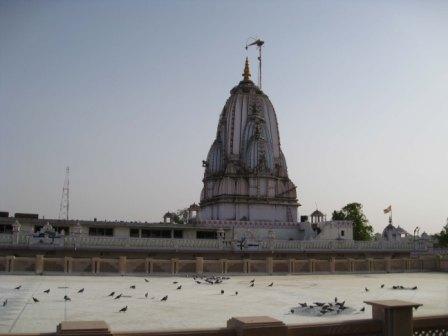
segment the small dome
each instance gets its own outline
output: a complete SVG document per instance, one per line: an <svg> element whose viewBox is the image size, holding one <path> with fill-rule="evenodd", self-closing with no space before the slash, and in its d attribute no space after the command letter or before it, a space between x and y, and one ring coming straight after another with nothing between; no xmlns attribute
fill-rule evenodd
<svg viewBox="0 0 448 336"><path fill-rule="evenodd" d="M322 212L316 209L311 215L311 217L323 217L324 215Z"/></svg>

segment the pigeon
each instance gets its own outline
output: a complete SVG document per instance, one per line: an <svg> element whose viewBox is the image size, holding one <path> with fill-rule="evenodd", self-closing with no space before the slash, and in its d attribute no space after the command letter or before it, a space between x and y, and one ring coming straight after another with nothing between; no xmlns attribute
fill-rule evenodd
<svg viewBox="0 0 448 336"><path fill-rule="evenodd" d="M291 309L290 311L293 315L295 311L294 310L294 309Z"/></svg>
<svg viewBox="0 0 448 336"><path fill-rule="evenodd" d="M268 287L272 287L273 286L273 282L269 284Z"/></svg>
<svg viewBox="0 0 448 336"><path fill-rule="evenodd" d="M71 301L71 298L66 295L64 297L65 302L66 301Z"/></svg>
<svg viewBox="0 0 448 336"><path fill-rule="evenodd" d="M121 312L126 312L128 307L126 306L122 308L118 311Z"/></svg>
<svg viewBox="0 0 448 336"><path fill-rule="evenodd" d="M314 304L321 307L324 306L324 303L318 302L314 302Z"/></svg>
<svg viewBox="0 0 448 336"><path fill-rule="evenodd" d="M220 290L222 291L219 293L224 294L224 290Z"/></svg>
<svg viewBox="0 0 448 336"><path fill-rule="evenodd" d="M122 296L121 292L120 294L115 297L114 299L120 299Z"/></svg>
<svg viewBox="0 0 448 336"><path fill-rule="evenodd" d="M363 307L359 310L362 312L366 311L365 310L365 307Z"/></svg>
<svg viewBox="0 0 448 336"><path fill-rule="evenodd" d="M179 281L174 281L173 284L177 284L178 282Z"/></svg>
<svg viewBox="0 0 448 336"><path fill-rule="evenodd" d="M418 288L419 287L415 286L410 289L414 290L417 290Z"/></svg>
<svg viewBox="0 0 448 336"><path fill-rule="evenodd" d="M197 281L196 282L197 284L201 284L203 282Z"/></svg>
<svg viewBox="0 0 448 336"><path fill-rule="evenodd" d="M84 288L83 288L79 290L78 289L78 293L83 293L84 292Z"/></svg>
<svg viewBox="0 0 448 336"><path fill-rule="evenodd" d="M338 301L337 297L335 297L334 300L335 303L339 302Z"/></svg>
<svg viewBox="0 0 448 336"><path fill-rule="evenodd" d="M179 285L177 288L177 290L180 290L182 287L182 285Z"/></svg>
<svg viewBox="0 0 448 336"><path fill-rule="evenodd" d="M35 303L39 302L39 300L37 298L33 297L32 298Z"/></svg>
<svg viewBox="0 0 448 336"><path fill-rule="evenodd" d="M145 298L148 298L148 292L145 293Z"/></svg>
<svg viewBox="0 0 448 336"><path fill-rule="evenodd" d="M385 284L383 284L382 283L381 288L384 288Z"/></svg>
<svg viewBox="0 0 448 336"><path fill-rule="evenodd" d="M304 308L307 307L307 303L306 302L304 303L299 303L300 306Z"/></svg>
<svg viewBox="0 0 448 336"><path fill-rule="evenodd" d="M8 300L6 299L7 300L3 301L3 304L2 304L4 308L7 304Z"/></svg>
<svg viewBox="0 0 448 336"><path fill-rule="evenodd" d="M252 283L256 282L255 281L255 279L253 279L249 282Z"/></svg>
<svg viewBox="0 0 448 336"><path fill-rule="evenodd" d="M20 285L14 288L17 290L20 290L22 286Z"/></svg>
<svg viewBox="0 0 448 336"><path fill-rule="evenodd" d="M112 292L107 296L114 296L115 294L114 290L113 292Z"/></svg>
<svg viewBox="0 0 448 336"><path fill-rule="evenodd" d="M144 278L145 282L149 282L149 280L145 278L145 280Z"/></svg>
<svg viewBox="0 0 448 336"><path fill-rule="evenodd" d="M130 288L131 289L135 289L137 287L135 285L131 285Z"/></svg>
<svg viewBox="0 0 448 336"><path fill-rule="evenodd" d="M238 295L238 291L237 292L236 290L235 295Z"/></svg>
<svg viewBox="0 0 448 336"><path fill-rule="evenodd" d="M250 287L254 287L254 283L252 283L251 282Z"/></svg>
<svg viewBox="0 0 448 336"><path fill-rule="evenodd" d="M365 288L365 292L369 292L369 290L366 286Z"/></svg>
<svg viewBox="0 0 448 336"><path fill-rule="evenodd" d="M161 300L162 301L167 301L168 297L168 295L164 296Z"/></svg>
<svg viewBox="0 0 448 336"><path fill-rule="evenodd" d="M42 291L47 294L49 294L50 290L51 289L47 289L47 290Z"/></svg>

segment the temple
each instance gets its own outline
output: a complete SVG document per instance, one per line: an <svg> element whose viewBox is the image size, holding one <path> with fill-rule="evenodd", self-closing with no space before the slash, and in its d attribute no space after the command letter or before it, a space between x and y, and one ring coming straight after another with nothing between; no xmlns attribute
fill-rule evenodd
<svg viewBox="0 0 448 336"><path fill-rule="evenodd" d="M297 209L299 205L297 197L296 187L293 182L289 179L285 157L281 149L278 125L275 110L268 96L252 82L250 71L247 57L242 79L230 92L230 95L220 115L216 135L206 159L203 163L205 170L201 195L199 220L265 221L274 222L297 222Z"/></svg>

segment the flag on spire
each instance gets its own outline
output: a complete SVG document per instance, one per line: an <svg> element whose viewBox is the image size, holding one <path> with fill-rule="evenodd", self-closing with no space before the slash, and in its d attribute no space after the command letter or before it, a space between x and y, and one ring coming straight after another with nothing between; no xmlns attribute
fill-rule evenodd
<svg viewBox="0 0 448 336"><path fill-rule="evenodd" d="M386 214L392 211L392 206L390 205L385 209L383 210L384 214Z"/></svg>

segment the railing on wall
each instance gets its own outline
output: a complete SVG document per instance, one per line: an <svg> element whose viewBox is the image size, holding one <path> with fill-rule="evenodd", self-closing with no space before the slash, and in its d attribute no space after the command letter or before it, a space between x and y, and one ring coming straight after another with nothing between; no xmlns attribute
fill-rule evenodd
<svg viewBox="0 0 448 336"><path fill-rule="evenodd" d="M305 335L326 336L448 336L448 315L420 317L413 317L413 309L421 304L397 300L379 300L365 303L372 305L372 319L350 320L336 322L308 324L286 325L281 321L267 316L235 317L228 320L226 328L193 330L149 331L128 331L112 332L105 321L65 321L58 324L56 333L27 334L28 336L59 335L82 336L86 335L143 336L271 336L301 336Z"/></svg>
<svg viewBox="0 0 448 336"><path fill-rule="evenodd" d="M178 250L224 250L233 251L243 250L264 251L318 251L406 251L410 252L417 251L424 252L428 250L428 246L423 242L415 242L409 241L399 242L377 241L327 240L300 241L282 240L276 240L256 241L241 249L236 241L226 241L218 239L187 239L165 238L144 238L122 237L102 237L79 235L71 235L54 238L36 238L29 234L21 233L16 235L8 234L0 234L0 247L16 246L35 247L39 247L84 248L99 248L118 249L122 248L135 249Z"/></svg>

